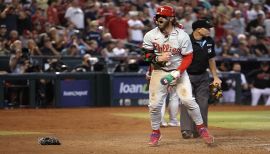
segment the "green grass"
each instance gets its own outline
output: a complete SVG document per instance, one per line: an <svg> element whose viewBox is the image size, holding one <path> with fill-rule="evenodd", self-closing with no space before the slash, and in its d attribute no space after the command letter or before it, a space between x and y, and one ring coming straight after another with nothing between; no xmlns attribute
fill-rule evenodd
<svg viewBox="0 0 270 154"><path fill-rule="evenodd" d="M17 131L0 131L0 136L4 136L17 135L28 135L41 134L45 134L41 132L31 132Z"/></svg>
<svg viewBox="0 0 270 154"><path fill-rule="evenodd" d="M209 112L209 126L211 126L230 129L249 130L270 130L270 111L243 111L239 112L235 111L225 112L226 111L218 112ZM145 112L136 112L132 113L115 113L114 115L118 116L122 116L126 117L133 118L149 119L149 113ZM166 114L165 118L168 119L168 115Z"/></svg>

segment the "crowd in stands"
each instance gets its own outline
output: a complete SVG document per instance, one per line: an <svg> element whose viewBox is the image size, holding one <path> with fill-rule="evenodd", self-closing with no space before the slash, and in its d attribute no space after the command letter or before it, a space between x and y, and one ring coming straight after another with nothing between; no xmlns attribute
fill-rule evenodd
<svg viewBox="0 0 270 154"><path fill-rule="evenodd" d="M54 57L46 59L47 64L55 62L55 58L66 56L75 57L81 57L84 64L85 57L97 57L105 60L105 62L110 63L114 57L120 58L122 63L127 64L135 62L125 57L134 56L140 57L140 47L142 43L144 34L155 26L153 19L155 15L155 11L158 6L164 4L169 4L175 7L178 22L183 25L185 31L190 34L192 31L192 23L197 20L207 18L212 21L214 27L210 32L216 43L216 50L217 56L227 58L253 57L257 58L259 57L270 58L270 0L166 0L162 1L160 0L0 0L0 56L10 56L10 69L6 71L13 73L21 73L37 71L46 71L50 68L45 65L40 68L33 68L34 62L28 57L35 56L41 56ZM92 69L79 69L77 67L73 70L94 70ZM121 67L117 70L121 71Z"/></svg>

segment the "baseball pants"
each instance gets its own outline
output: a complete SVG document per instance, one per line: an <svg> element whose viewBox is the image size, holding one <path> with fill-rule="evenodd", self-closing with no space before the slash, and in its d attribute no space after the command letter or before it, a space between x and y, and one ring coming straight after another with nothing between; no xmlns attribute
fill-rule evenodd
<svg viewBox="0 0 270 154"><path fill-rule="evenodd" d="M169 74L171 72L166 72L162 70L153 70L150 82L149 89L149 109L151 122L151 126L153 130L157 130L160 128L161 116L161 111L162 105L163 105L168 94L167 87L167 85L162 85L160 82L161 78ZM182 73L180 78L176 81L176 91L182 103L187 108L187 112L188 112L190 116L197 125L203 124L203 122L198 104L196 103L195 99L192 94L192 89L189 77L186 71Z"/></svg>

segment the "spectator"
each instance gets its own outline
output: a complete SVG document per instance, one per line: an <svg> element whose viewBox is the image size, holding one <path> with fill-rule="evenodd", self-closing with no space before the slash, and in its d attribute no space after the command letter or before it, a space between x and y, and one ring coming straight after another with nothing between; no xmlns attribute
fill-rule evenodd
<svg viewBox="0 0 270 154"><path fill-rule="evenodd" d="M241 41L239 44L238 48L237 49L237 54L241 57L251 57L252 55L249 48L247 46L247 42L245 41Z"/></svg>
<svg viewBox="0 0 270 154"><path fill-rule="evenodd" d="M183 18L178 22L183 25L185 31L189 34L191 34L193 30L192 29L192 24L194 21L194 19L193 21L190 13L185 13L184 16L184 18Z"/></svg>
<svg viewBox="0 0 270 154"><path fill-rule="evenodd" d="M116 39L120 39L127 40L129 35L128 32L128 25L127 20L123 15L121 12L117 12L116 17L112 18L108 23L107 25L108 29L112 36L112 38ZM120 27L122 28L119 28Z"/></svg>
<svg viewBox="0 0 270 154"><path fill-rule="evenodd" d="M257 41L258 41L256 48L256 53L258 57L269 57L270 53L270 50L267 46L267 40L265 38L257 37Z"/></svg>
<svg viewBox="0 0 270 154"><path fill-rule="evenodd" d="M93 56L101 56L100 48L99 47L97 41L93 40L86 40L86 44L88 45L87 49L89 49L85 52L88 53Z"/></svg>
<svg viewBox="0 0 270 154"><path fill-rule="evenodd" d="M267 62L261 62L260 67L259 69L256 69L252 71L248 74L251 91L252 102L251 103L252 106L257 106L261 96L265 96L267 98L266 101L265 105L268 106L270 105L270 70L269 63Z"/></svg>
<svg viewBox="0 0 270 154"><path fill-rule="evenodd" d="M104 57L109 63L109 58L114 56L113 50L115 47L115 43L113 42L108 42L105 47L106 48L103 48L101 52L103 58Z"/></svg>
<svg viewBox="0 0 270 154"><path fill-rule="evenodd" d="M111 33L107 33L109 32L105 33L102 35L101 46L103 48L105 48L107 45L109 43L115 40L113 39Z"/></svg>
<svg viewBox="0 0 270 154"><path fill-rule="evenodd" d="M78 50L76 45L72 45L62 51L61 54L61 55L66 56L70 56L74 57L79 55L79 50Z"/></svg>
<svg viewBox="0 0 270 154"><path fill-rule="evenodd" d="M45 28L46 18L44 16L44 10L40 9L42 8L37 8L37 10L36 11L32 17L32 24L33 30L38 31L36 32L41 33L45 32Z"/></svg>
<svg viewBox="0 0 270 154"><path fill-rule="evenodd" d="M17 29L19 34L20 35L24 34L22 33L26 31L30 31L32 30L31 17L27 14L26 13L24 10L20 10L22 11L19 11L18 16L18 25Z"/></svg>
<svg viewBox="0 0 270 154"><path fill-rule="evenodd" d="M7 43L8 45L8 35L6 25L0 25L0 37L2 44L3 47L6 48L8 47Z"/></svg>
<svg viewBox="0 0 270 154"><path fill-rule="evenodd" d="M126 48L125 47L125 42L122 40L118 40L115 47L114 47L112 51L113 51L114 56L118 57L122 57L120 56L124 57L128 55L128 52Z"/></svg>
<svg viewBox="0 0 270 154"><path fill-rule="evenodd" d="M204 6L198 5L198 6L194 8L194 13L195 11L196 15L194 19L199 20L199 19L203 19L208 15L208 11L207 10Z"/></svg>
<svg viewBox="0 0 270 154"><path fill-rule="evenodd" d="M246 26L244 18L242 16L242 12L240 10L236 10L234 13L235 15L236 16L231 19L230 20L228 24L229 28L233 31L234 35L238 36L240 34L244 34L245 32L245 28Z"/></svg>
<svg viewBox="0 0 270 154"><path fill-rule="evenodd" d="M76 66L75 67L73 70L73 71L78 72L90 72L91 70L91 64L89 60L91 57L91 55L89 54L85 54L82 58L82 63L80 65Z"/></svg>
<svg viewBox="0 0 270 154"><path fill-rule="evenodd" d="M251 10L250 9L247 13L248 21L249 22L256 19L260 13L264 19L265 15L262 9L262 8L261 4L257 3L258 4L253 4Z"/></svg>
<svg viewBox="0 0 270 154"><path fill-rule="evenodd" d="M266 19L264 20L264 24L266 35L267 38L270 39L270 10L266 15Z"/></svg>
<svg viewBox="0 0 270 154"><path fill-rule="evenodd" d="M71 4L66 11L65 16L66 20L67 18L68 24L76 25L74 26L78 29L79 29L83 30L84 28L84 13L80 6L79 5L79 0L71 0Z"/></svg>
<svg viewBox="0 0 270 154"><path fill-rule="evenodd" d="M149 15L148 9L147 11L145 8L144 12L139 12L139 20L141 20L144 26L143 31L144 34L148 31L152 29L154 26L154 22L152 22L153 18L150 18Z"/></svg>
<svg viewBox="0 0 270 154"><path fill-rule="evenodd" d="M75 67L73 71L78 72L92 72L98 70L98 72L101 67L101 71L103 69L101 65L101 63L99 63L99 59L97 57L93 57L89 54L85 54L82 59L82 63L79 65Z"/></svg>
<svg viewBox="0 0 270 154"><path fill-rule="evenodd" d="M47 4L48 4L47 12L47 16L48 22L52 25L58 25L60 23L58 15L57 4L57 0L48 0Z"/></svg>
<svg viewBox="0 0 270 154"><path fill-rule="evenodd" d="M13 41L19 40L19 36L18 32L19 31L13 30L11 31L10 31L7 45L9 46L13 43L15 42Z"/></svg>
<svg viewBox="0 0 270 154"><path fill-rule="evenodd" d="M141 44L143 40L143 32L144 26L142 22L138 17L139 13L138 11L131 11L129 12L130 18L128 21L129 29L129 39L130 43L134 43L136 45L141 45Z"/></svg>
<svg viewBox="0 0 270 154"><path fill-rule="evenodd" d="M0 17L1 21L0 19L0 24L6 25L7 29L8 33L9 32L13 30L17 30L18 26L18 16L16 11L18 11L15 5L11 3L5 6L7 7L1 12Z"/></svg>
<svg viewBox="0 0 270 154"><path fill-rule="evenodd" d="M94 2L92 1L88 1L86 4L85 9L84 7L85 18L85 22L88 26L90 22L94 20L97 20L99 17L99 13L98 8Z"/></svg>
<svg viewBox="0 0 270 154"><path fill-rule="evenodd" d="M92 20L94 21L91 21L87 27L87 31L85 35L85 39L89 40L93 40L97 41L97 42L100 47L102 36L102 35L99 28L100 28L99 25L98 21L96 20Z"/></svg>
<svg viewBox="0 0 270 154"><path fill-rule="evenodd" d="M234 57L234 55L231 51L231 47L228 43L224 42L222 45L221 52L222 57L226 58L230 58Z"/></svg>
<svg viewBox="0 0 270 154"><path fill-rule="evenodd" d="M57 7L59 21L60 23L60 25L66 25L67 21L65 17L65 14L67 7L68 9L69 3L65 2L67 1L61 0L57 0L56 9Z"/></svg>
<svg viewBox="0 0 270 154"><path fill-rule="evenodd" d="M262 13L260 13L256 16L258 17L254 19L249 22L248 23L246 29L247 32L251 34L257 34L258 32L257 33L256 28L260 26L263 27L264 23L264 14Z"/></svg>
<svg viewBox="0 0 270 154"><path fill-rule="evenodd" d="M59 51L58 51L54 48L50 39L47 35L43 35L45 36L42 36L41 42L42 46L40 50L41 50L42 55L48 55L53 56L53 55L55 56L60 55Z"/></svg>
<svg viewBox="0 0 270 154"><path fill-rule="evenodd" d="M29 69L30 63L30 58L28 55L27 50L23 50L21 41L17 40L11 45L12 55L11 53L9 63L10 71L11 73L18 74L23 74L27 72L27 69ZM7 87L11 87L8 89L9 97L8 99L12 106L13 105L27 105L25 104L29 101L25 100L27 93L24 93L27 91L23 88L26 86L27 82L28 81L21 80L17 80L19 81L6 81Z"/></svg>
<svg viewBox="0 0 270 154"><path fill-rule="evenodd" d="M64 33L63 33L61 29L58 29L54 27L51 27L49 30L48 36L50 37L52 44L55 49L59 51L62 51L67 43L65 37L66 37Z"/></svg>
<svg viewBox="0 0 270 154"><path fill-rule="evenodd" d="M36 0L37 2L37 6L42 9L45 10L48 8L48 0Z"/></svg>
<svg viewBox="0 0 270 154"><path fill-rule="evenodd" d="M257 38L256 36L252 35L249 37L248 44L249 45L247 45L250 50L251 55L253 56L260 57L264 55L266 55L266 57L269 53L268 49L265 45L263 39L264 38Z"/></svg>
<svg viewBox="0 0 270 154"><path fill-rule="evenodd" d="M159 6L157 2L157 0L148 0L150 1L146 2L147 8L149 9L147 9L149 13L150 18L153 19L155 15L155 12L158 6Z"/></svg>
<svg viewBox="0 0 270 154"><path fill-rule="evenodd" d="M28 42L28 43L27 47L31 56L42 55L42 54L39 48L36 43L33 39L29 39Z"/></svg>
<svg viewBox="0 0 270 154"><path fill-rule="evenodd" d="M7 56L11 53L10 52L9 50L5 48L5 43L3 38L0 38L0 56Z"/></svg>
<svg viewBox="0 0 270 154"><path fill-rule="evenodd" d="M62 50L64 53L64 55L67 55L65 50L67 50L67 48L71 49L68 47L75 45L73 46L77 46L76 47L79 52L75 55L83 55L91 49L88 44L84 42L80 35L79 31L77 30L73 30L71 34L70 38L67 43L66 46L67 47ZM72 49L74 49L73 47Z"/></svg>
<svg viewBox="0 0 270 154"><path fill-rule="evenodd" d="M3 39L7 39L8 36L7 29L6 25L0 25L0 37Z"/></svg>
<svg viewBox="0 0 270 154"><path fill-rule="evenodd" d="M230 63L226 62L221 62L218 68L218 71L221 72L229 72L231 68ZM229 78L225 76L226 77L222 77L221 80L222 81L221 85L221 89L224 91L225 91L229 90L230 86L230 85L227 84L227 81ZM222 99L224 99L224 97L219 101L224 102Z"/></svg>
<svg viewBox="0 0 270 154"><path fill-rule="evenodd" d="M228 79L227 81L226 79L226 84L229 86L228 89L223 91L223 102L230 103L235 103L236 99L235 100L236 92L235 90L236 82L234 79ZM242 72L241 74L241 67L240 63L234 63L232 69L231 73L240 73L241 79L241 90L247 90L248 88L248 84L245 76ZM240 103L239 101L238 103Z"/></svg>

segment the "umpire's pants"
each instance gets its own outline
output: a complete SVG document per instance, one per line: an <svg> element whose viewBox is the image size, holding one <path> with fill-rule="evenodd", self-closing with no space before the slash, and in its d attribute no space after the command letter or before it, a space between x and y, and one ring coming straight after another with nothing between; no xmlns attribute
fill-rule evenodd
<svg viewBox="0 0 270 154"><path fill-rule="evenodd" d="M200 75L190 75L189 73L189 77L192 85L193 94L199 106L205 126L208 126L208 108L209 90L209 76L208 72L206 72ZM196 126L195 124L189 115L187 111L187 108L183 105L181 105L180 120L181 127L181 131L188 130L195 132L196 130Z"/></svg>

